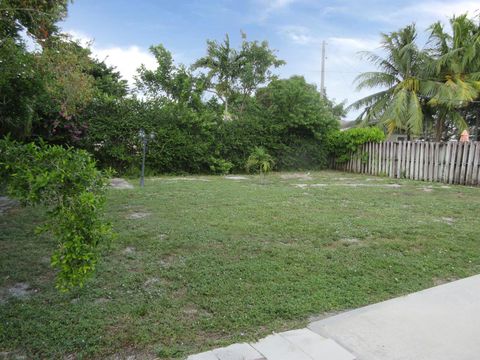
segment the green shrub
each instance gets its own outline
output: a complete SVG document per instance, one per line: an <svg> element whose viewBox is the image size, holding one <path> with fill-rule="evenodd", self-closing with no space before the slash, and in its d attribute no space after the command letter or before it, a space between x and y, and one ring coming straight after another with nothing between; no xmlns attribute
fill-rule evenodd
<svg viewBox="0 0 480 360"><path fill-rule="evenodd" d="M102 221L102 210L105 199L104 194L107 182L107 175L96 168L94 160L86 151L52 145L21 144L4 138L0 143L0 176L9 196L18 199L25 205L45 205L48 210L48 221L37 230L50 232L58 241L58 248L53 254L51 264L58 270L56 282L56 287L63 291L76 286L82 286L87 278L93 274L99 255L98 244L112 236L110 226Z"/></svg>
<svg viewBox="0 0 480 360"><path fill-rule="evenodd" d="M106 99L92 103L85 112L82 121L89 124L85 136L78 144L93 154L102 167L112 167L120 173L138 173L141 160L141 146L138 134L140 127L155 134L155 139L149 143L146 161L146 169L153 173L225 173L227 164L231 164L229 171L245 172L245 164L254 147L263 147L274 159L278 170L303 169L318 169L327 166L327 134L338 128L338 118L333 112L331 106L319 93L313 85L309 84L301 77L293 77L289 79L273 81L246 102L243 112L235 114L234 120L227 122L222 120L222 108L210 103L190 104L170 101L166 99L142 101L131 97L120 101ZM219 159L226 162L222 165L218 163Z"/></svg>
<svg viewBox="0 0 480 360"><path fill-rule="evenodd" d="M365 128L354 128L343 131L334 131L329 134L327 142L330 156L338 163L343 163L349 161L352 155L356 153L361 145L370 142L381 142L385 140L385 135L383 131L377 127L367 127Z"/></svg>
<svg viewBox="0 0 480 360"><path fill-rule="evenodd" d="M264 147L255 147L251 154L248 158L245 167L248 172L257 172L261 174L265 174L269 173L272 169L274 165L274 161L272 156L268 154Z"/></svg>
<svg viewBox="0 0 480 360"><path fill-rule="evenodd" d="M213 174L216 174L225 175L229 173L233 166L234 165L230 162L223 159L219 159L211 156L210 160L211 166L210 164L210 169Z"/></svg>

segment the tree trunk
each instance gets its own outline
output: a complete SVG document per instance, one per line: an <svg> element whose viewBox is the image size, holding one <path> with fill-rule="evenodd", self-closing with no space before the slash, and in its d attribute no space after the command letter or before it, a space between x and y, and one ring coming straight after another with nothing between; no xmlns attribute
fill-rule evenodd
<svg viewBox="0 0 480 360"><path fill-rule="evenodd" d="M228 108L228 100L229 99L225 98L225 107L224 111L223 118L224 121L228 121L231 120Z"/></svg>
<svg viewBox="0 0 480 360"><path fill-rule="evenodd" d="M479 135L480 117L480 106L476 114L475 131L474 141L478 141L479 139Z"/></svg>
<svg viewBox="0 0 480 360"><path fill-rule="evenodd" d="M435 140L436 142L440 142L442 141L443 129L444 121L443 117L439 117L437 120L436 127L436 133Z"/></svg>

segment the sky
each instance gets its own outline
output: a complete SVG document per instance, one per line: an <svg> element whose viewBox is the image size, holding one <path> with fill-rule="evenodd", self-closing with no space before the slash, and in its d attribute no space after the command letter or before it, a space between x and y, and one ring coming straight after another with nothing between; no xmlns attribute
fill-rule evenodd
<svg viewBox="0 0 480 360"><path fill-rule="evenodd" d="M419 32L419 44L423 44L427 37L427 26L436 21L447 22L449 17L467 12L472 16L479 13L480 1L445 1L441 0L419 1L407 0L403 1L355 0L336 1L294 0L150 0L76 0L69 8L68 17L60 24L63 30L82 42L89 42L94 56L115 67L131 85L137 68L143 63L148 68L155 68L155 60L148 50L151 45L162 44L172 52L175 62L189 65L206 53L206 39L222 41L228 32L232 43L238 47L241 40L241 31L245 32L250 40L267 40L271 48L276 49L278 57L287 63L275 72L282 78L303 74L308 82L320 85L321 71L321 43L326 40L325 86L329 98L350 103L369 94L368 90L356 91L354 83L355 77L362 72L375 69L358 54L363 51L379 52L380 34L393 31L414 22ZM347 120L353 120L358 113L353 111L347 115Z"/></svg>

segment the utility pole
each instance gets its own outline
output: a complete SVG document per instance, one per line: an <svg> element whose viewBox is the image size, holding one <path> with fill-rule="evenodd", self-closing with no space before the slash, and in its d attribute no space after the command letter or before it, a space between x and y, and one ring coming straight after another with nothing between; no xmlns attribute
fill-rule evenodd
<svg viewBox="0 0 480 360"><path fill-rule="evenodd" d="M322 41L322 50L321 69L321 86L320 91L322 96L326 97L325 83L325 58L326 60L325 53L325 45L326 45L325 41Z"/></svg>

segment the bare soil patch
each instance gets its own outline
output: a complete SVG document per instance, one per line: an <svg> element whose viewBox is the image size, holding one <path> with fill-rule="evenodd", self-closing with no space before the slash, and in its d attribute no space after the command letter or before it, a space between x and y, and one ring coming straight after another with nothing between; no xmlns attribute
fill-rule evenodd
<svg viewBox="0 0 480 360"><path fill-rule="evenodd" d="M230 175L231 176L226 176L223 178L230 180L248 180L248 178L244 176Z"/></svg>
<svg viewBox="0 0 480 360"><path fill-rule="evenodd" d="M1 215L7 212L13 208L17 207L19 205L18 201L11 199L6 196L0 196L0 215Z"/></svg>
<svg viewBox="0 0 480 360"><path fill-rule="evenodd" d="M133 220L145 218L151 215L151 213L147 212L131 212L125 217L128 219Z"/></svg>
<svg viewBox="0 0 480 360"><path fill-rule="evenodd" d="M134 188L133 185L128 182L124 179L120 178L114 178L110 179L110 186L115 189L132 189Z"/></svg>
<svg viewBox="0 0 480 360"><path fill-rule="evenodd" d="M280 177L285 180L297 179L300 180L311 180L313 179L310 174L311 173L290 173L286 174L282 174Z"/></svg>
<svg viewBox="0 0 480 360"><path fill-rule="evenodd" d="M37 290L30 287L29 283L20 282L13 285L7 288L0 288L0 303L3 303L7 301L9 297L20 299L26 299L37 292Z"/></svg>

